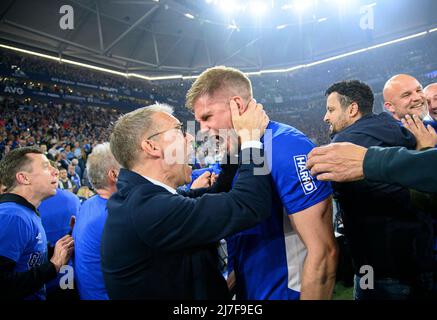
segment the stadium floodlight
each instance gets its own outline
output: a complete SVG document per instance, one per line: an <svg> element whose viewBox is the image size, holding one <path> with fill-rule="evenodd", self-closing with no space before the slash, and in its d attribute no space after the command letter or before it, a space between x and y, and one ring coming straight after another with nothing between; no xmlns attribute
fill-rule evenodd
<svg viewBox="0 0 437 320"><path fill-rule="evenodd" d="M351 0L335 0L335 2L338 6L343 7L347 6L350 1Z"/></svg>
<svg viewBox="0 0 437 320"><path fill-rule="evenodd" d="M193 75L191 76L182 76L182 80L189 80L196 79L200 76L198 75Z"/></svg>
<svg viewBox="0 0 437 320"><path fill-rule="evenodd" d="M230 14L233 13L237 13L240 11L244 11L245 9L246 8L244 4L239 3L235 0L222 0L217 3L216 3L220 9L226 13Z"/></svg>
<svg viewBox="0 0 437 320"><path fill-rule="evenodd" d="M304 12L306 10L311 6L311 1L305 0L297 0L293 2L293 8L296 12L300 14Z"/></svg>
<svg viewBox="0 0 437 320"><path fill-rule="evenodd" d="M334 4L337 6L340 11L340 12L344 12L352 7L357 4L357 1L355 0L333 0ZM362 5L365 6L372 6L376 5L376 3L372 3L368 5Z"/></svg>
<svg viewBox="0 0 437 320"><path fill-rule="evenodd" d="M250 11L256 16L262 16L267 10L267 6L265 2L259 1L254 1L250 3L249 8L250 6Z"/></svg>
<svg viewBox="0 0 437 320"><path fill-rule="evenodd" d="M0 44L0 47L11 50L28 54L44 58L57 61L60 62L60 58L58 57L47 55L32 51L14 47L2 44Z"/></svg>
<svg viewBox="0 0 437 320"><path fill-rule="evenodd" d="M295 0L290 2L289 2L282 5L281 8L283 10L292 10L300 14L302 13L314 5L314 1L312 0Z"/></svg>
<svg viewBox="0 0 437 320"><path fill-rule="evenodd" d="M162 76L150 77L143 75L135 73L127 73L126 76L129 77L133 77L150 81L168 80L172 80L181 79L184 77L181 75L174 75Z"/></svg>
<svg viewBox="0 0 437 320"><path fill-rule="evenodd" d="M94 70L108 73L120 76L127 77L127 74L123 72L118 71L100 67L84 63L78 62L73 60L61 58L59 61L65 63L82 67Z"/></svg>

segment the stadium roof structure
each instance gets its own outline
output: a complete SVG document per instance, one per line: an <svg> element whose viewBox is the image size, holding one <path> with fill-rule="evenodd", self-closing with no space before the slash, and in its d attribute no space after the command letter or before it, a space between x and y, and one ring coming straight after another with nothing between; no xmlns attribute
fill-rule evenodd
<svg viewBox="0 0 437 320"><path fill-rule="evenodd" d="M127 73L135 73L148 76L195 75L210 66L219 65L233 66L247 72L288 67L328 58L337 54L368 47L379 43L436 27L437 1L429 0L262 0L140 0L136 1L124 0L1 0L0 5L0 43ZM73 10L73 29L62 30L60 22L67 12L59 13L62 5L69 5Z"/></svg>

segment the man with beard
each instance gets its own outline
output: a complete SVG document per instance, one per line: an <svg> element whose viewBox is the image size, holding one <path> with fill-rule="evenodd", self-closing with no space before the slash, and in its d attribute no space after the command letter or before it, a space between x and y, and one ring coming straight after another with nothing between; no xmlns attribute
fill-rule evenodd
<svg viewBox="0 0 437 320"><path fill-rule="evenodd" d="M333 184L336 198L339 203L343 219L345 234L349 243L355 271L354 296L356 300L377 299L406 299L421 298L430 295L432 284L432 223L430 214L416 207L412 202L409 189L396 184L388 184L364 180L355 182ZM333 142L351 142L367 148L374 146L385 147L401 146L410 149L415 147L415 139L411 133L396 121L409 114L417 115L423 117L426 113L426 103L421 92L421 86L406 76L402 78L405 88L398 88L399 82L394 80L386 88L386 107L392 112L393 117L384 112L378 115L372 113L374 97L370 87L363 83L355 80L336 83L327 89L327 110L324 120L329 123ZM374 279L374 288L369 288L366 284L368 274L362 272L370 266L373 270ZM399 89L406 93L399 95Z"/></svg>

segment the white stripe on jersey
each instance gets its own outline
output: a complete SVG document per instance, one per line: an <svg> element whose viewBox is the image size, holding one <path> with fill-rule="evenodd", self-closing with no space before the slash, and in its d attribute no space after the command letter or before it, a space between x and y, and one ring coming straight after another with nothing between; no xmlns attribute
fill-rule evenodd
<svg viewBox="0 0 437 320"><path fill-rule="evenodd" d="M297 233L293 229L290 222L288 215L284 208L283 215L283 220L284 236L286 255L288 274L288 288L295 291L300 292L301 284L301 279L303 270L304 260L307 254L307 250L304 244L301 240Z"/></svg>

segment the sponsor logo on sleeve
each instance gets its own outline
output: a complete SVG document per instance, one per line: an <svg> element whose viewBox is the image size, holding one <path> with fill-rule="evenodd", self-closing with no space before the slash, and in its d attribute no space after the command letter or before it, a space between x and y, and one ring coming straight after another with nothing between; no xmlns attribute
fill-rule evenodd
<svg viewBox="0 0 437 320"><path fill-rule="evenodd" d="M29 259L27 265L28 263L28 269L30 269L36 266L37 266L41 265L44 259L44 255L42 253L38 252L34 252L30 254Z"/></svg>
<svg viewBox="0 0 437 320"><path fill-rule="evenodd" d="M296 170L297 173L300 181L301 186L305 194L306 195L310 194L316 190L317 188L316 184L315 184L314 180L306 166L307 159L306 155L297 155L293 157Z"/></svg>

